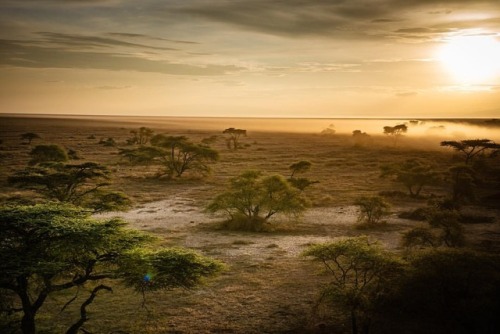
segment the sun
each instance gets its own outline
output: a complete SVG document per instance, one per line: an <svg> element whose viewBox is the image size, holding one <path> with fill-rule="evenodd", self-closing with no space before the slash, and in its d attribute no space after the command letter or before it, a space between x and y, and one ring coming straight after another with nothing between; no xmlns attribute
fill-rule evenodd
<svg viewBox="0 0 500 334"><path fill-rule="evenodd" d="M439 51L438 58L457 81L463 84L483 84L488 82L500 75L500 42L490 36L472 35L474 36L457 36L450 38L444 46Z"/></svg>

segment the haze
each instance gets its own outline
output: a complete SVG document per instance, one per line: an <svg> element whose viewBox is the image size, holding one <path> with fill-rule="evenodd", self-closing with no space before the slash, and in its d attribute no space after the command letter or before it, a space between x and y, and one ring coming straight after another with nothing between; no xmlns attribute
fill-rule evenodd
<svg viewBox="0 0 500 334"><path fill-rule="evenodd" d="M278 1L251 0L229 1L186 0L182 1L83 0L63 1L5 0L0 3L0 113L116 115L255 117L349 117L444 118L479 117L494 118L500 115L500 69L498 65L500 21L500 5L497 0L481 1L456 0L442 1L351 0L347 1L300 0Z"/></svg>

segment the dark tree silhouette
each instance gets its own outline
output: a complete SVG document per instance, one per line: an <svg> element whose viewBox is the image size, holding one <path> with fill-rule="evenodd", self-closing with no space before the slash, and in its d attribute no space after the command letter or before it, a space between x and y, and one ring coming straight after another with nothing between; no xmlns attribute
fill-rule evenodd
<svg viewBox="0 0 500 334"><path fill-rule="evenodd" d="M485 153L486 150L492 150L496 151L500 150L500 145L488 139L476 139L472 140L452 141L442 141L440 146L450 147L464 156L464 160L465 164L469 164L472 159L482 153Z"/></svg>
<svg viewBox="0 0 500 334"><path fill-rule="evenodd" d="M239 140L241 136L247 136L247 131L242 129L231 128L227 128L221 133L226 134L230 136L226 139L228 148L231 149L235 150L239 148L240 148Z"/></svg>
<svg viewBox="0 0 500 334"><path fill-rule="evenodd" d="M302 160L289 166L289 170L291 170L291 172L290 179L294 178L295 174L308 172L313 164L311 162Z"/></svg>
<svg viewBox="0 0 500 334"><path fill-rule="evenodd" d="M21 138L22 140L26 140L28 142L29 146L34 139L39 139L41 138L38 134L31 132L27 132L29 133L25 133L21 134Z"/></svg>
<svg viewBox="0 0 500 334"><path fill-rule="evenodd" d="M189 288L199 283L202 277L214 275L221 268L221 264L192 252L179 249L162 249L153 251L145 246L152 241L151 237L139 231L125 228L125 223L117 219L98 221L90 217L89 212L71 206L50 204L43 205L0 208L0 290L8 291L15 296L15 304L7 305L11 312L19 307L22 314L21 329L24 334L34 334L36 330L36 319L37 313L51 295L59 291L72 290L82 287L94 286L89 296L81 305L79 318L68 329L66 333L76 333L88 320L86 308L95 298L100 291L112 291L110 284L125 284L141 292L179 287ZM77 298L73 298L66 303L65 307Z"/></svg>
<svg viewBox="0 0 500 334"><path fill-rule="evenodd" d="M354 130L352 133L352 134L354 141L354 145L357 146L363 146L370 143L371 141L371 136L366 133L367 132L363 132L360 130Z"/></svg>
<svg viewBox="0 0 500 334"><path fill-rule="evenodd" d="M396 146L399 138L405 133L407 132L408 128L406 124L400 124L392 127L390 126L386 126L383 128L384 132L383 132L385 135L392 136L393 140L394 146Z"/></svg>
<svg viewBox="0 0 500 334"><path fill-rule="evenodd" d="M134 136L126 141L129 144L133 144L144 145L148 143L151 138L154 134L154 130L151 129L146 127L140 127L139 130L131 130L130 133Z"/></svg>
<svg viewBox="0 0 500 334"><path fill-rule="evenodd" d="M66 150L60 146L55 144L51 144L49 145L38 145L33 148L30 153L31 159L29 162L30 165L34 165L47 162L64 162L68 160L68 156Z"/></svg>
<svg viewBox="0 0 500 334"><path fill-rule="evenodd" d="M419 159L409 159L400 164L394 164L381 166L381 177L393 177L395 181L403 184L408 189L410 196L415 197L419 196L424 186L428 185L438 180L439 174L434 171L434 167Z"/></svg>

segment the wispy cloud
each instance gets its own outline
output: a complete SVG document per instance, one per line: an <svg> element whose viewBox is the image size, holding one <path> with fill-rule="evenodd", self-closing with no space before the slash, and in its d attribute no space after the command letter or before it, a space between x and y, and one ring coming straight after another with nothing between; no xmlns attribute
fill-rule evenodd
<svg viewBox="0 0 500 334"><path fill-rule="evenodd" d="M218 75L222 75L243 70L243 68L231 65L194 65L147 59L129 54L114 52L103 52L81 51L66 47L72 43L66 43L62 46L40 46L40 41L8 40L4 39L0 41L0 65L31 68L64 68L87 69L100 69L118 71L126 70L132 71L158 73L178 75L198 75L203 76Z"/></svg>

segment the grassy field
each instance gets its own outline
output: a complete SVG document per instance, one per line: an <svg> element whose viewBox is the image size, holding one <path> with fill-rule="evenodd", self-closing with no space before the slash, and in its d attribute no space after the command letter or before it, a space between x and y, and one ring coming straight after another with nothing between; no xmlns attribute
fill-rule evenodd
<svg viewBox="0 0 500 334"><path fill-rule="evenodd" d="M1 155L0 178L2 202L23 195L36 200L36 195L7 185L7 177L26 166L31 148L42 143L58 144L76 151L83 161L93 161L106 165L113 171L112 188L130 195L134 205L130 212L105 214L122 217L129 222L131 227L148 231L158 236L160 245L189 247L227 263L226 270L218 277L207 281L205 285L192 291L178 290L147 295L147 307L141 307L143 296L119 287L112 294L103 292L90 307L91 319L84 328L95 333L320 333L325 323L333 331L339 333L348 332L349 328L325 310L313 311L319 291L326 279L319 275L319 268L299 254L308 245L345 236L367 235L382 242L388 248L399 251L401 234L419 223L396 217L399 212L426 205L429 198L444 196L448 190L445 183L436 183L424 188L420 199L399 194L387 199L392 205L392 212L383 228L372 230L356 229L357 210L352 203L361 195L375 195L382 191L407 191L401 185L379 177L381 165L417 158L428 161L444 172L457 161L454 152L439 146L440 140L447 139L448 131L441 136L422 135L433 123L410 130L396 145L380 131L371 133L364 129L377 129L379 124L394 125L396 120L354 121L317 120L301 127L301 120L287 121L285 129L278 120L261 122L234 119L214 120L186 119L77 119L0 117ZM311 161L312 168L305 176L318 182L305 190L312 204L303 216L295 219L277 218L272 231L261 233L226 231L218 228L221 217L207 215L203 209L214 196L224 190L229 179L250 168L289 177L289 165L301 160ZM206 177L188 174L178 179L155 178L158 166L136 166L129 164L118 154L119 148L127 148L126 139L130 138L130 131L146 125L159 133L186 136L196 142L213 135L219 136L213 147L220 152L220 161L213 165L213 172ZM78 305L59 312L64 303L75 291L51 297L38 318L46 333L59 333L74 317ZM494 209L471 207L467 209L495 218L494 224L466 225L467 240L473 248L485 243L485 231L499 232L499 211ZM248 129L248 136L241 138L242 149L228 150L221 131L230 126ZM363 146L356 145L350 133L357 128L371 134L371 142ZM29 145L20 140L20 134L33 131L41 136ZM331 122L340 130L334 135L319 135ZM103 146L99 141L111 137L117 142L116 146ZM491 194L494 190L484 187L479 197ZM488 130L492 140L499 130ZM499 242L493 238L490 243Z"/></svg>

